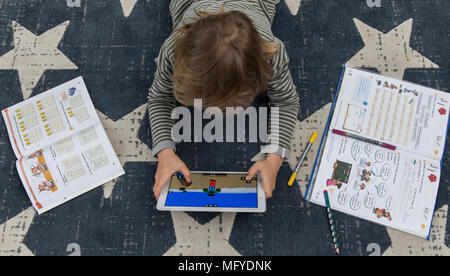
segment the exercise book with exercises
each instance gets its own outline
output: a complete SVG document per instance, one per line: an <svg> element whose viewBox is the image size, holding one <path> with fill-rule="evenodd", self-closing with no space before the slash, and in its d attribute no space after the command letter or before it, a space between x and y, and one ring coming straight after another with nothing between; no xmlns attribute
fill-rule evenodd
<svg viewBox="0 0 450 276"><path fill-rule="evenodd" d="M80 77L1 111L3 116L13 150L17 158L16 166L23 185L35 209L41 214L63 203L124 174L124 171L118 159L102 125L89 95L84 80Z"/></svg>
<svg viewBox="0 0 450 276"><path fill-rule="evenodd" d="M411 83L386 77L367 71L349 66L345 66L318 154L305 198L310 201L324 206L325 202L323 194L324 190L328 190L332 209L403 231L425 238L429 237L438 190L449 120L450 94Z"/></svg>

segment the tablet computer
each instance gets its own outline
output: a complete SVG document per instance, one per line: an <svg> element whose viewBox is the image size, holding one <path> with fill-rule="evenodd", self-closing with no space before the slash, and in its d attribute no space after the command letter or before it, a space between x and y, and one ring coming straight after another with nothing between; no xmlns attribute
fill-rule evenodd
<svg viewBox="0 0 450 276"><path fill-rule="evenodd" d="M157 204L157 209L161 211L181 211L204 212L237 212L262 213L266 211L266 200L265 193L262 187L260 176L258 175L249 181L246 180L247 172L191 172L191 183L187 183L183 175L179 173L174 174L162 191Z"/></svg>

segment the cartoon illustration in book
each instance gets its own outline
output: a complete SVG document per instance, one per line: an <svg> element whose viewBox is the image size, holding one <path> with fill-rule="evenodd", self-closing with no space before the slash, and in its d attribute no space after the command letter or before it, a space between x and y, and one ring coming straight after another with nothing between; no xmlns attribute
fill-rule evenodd
<svg viewBox="0 0 450 276"><path fill-rule="evenodd" d="M334 169L333 174L331 179L327 181L327 185L328 187L332 186L336 186L339 189L341 189L343 183L348 184L352 167L352 164L351 164L337 160L334 164L333 167Z"/></svg>
<svg viewBox="0 0 450 276"><path fill-rule="evenodd" d="M44 181L42 183L38 185L38 189L40 193L41 192L50 191L50 187L46 184L48 183Z"/></svg>
<svg viewBox="0 0 450 276"><path fill-rule="evenodd" d="M343 188L342 187L342 182L339 181L335 179L331 179L327 180L327 187L335 186L339 189Z"/></svg>
<svg viewBox="0 0 450 276"><path fill-rule="evenodd" d="M370 181L372 174L371 172L365 169L363 169L360 173L360 181L363 181L367 183L367 182L371 182Z"/></svg>
<svg viewBox="0 0 450 276"><path fill-rule="evenodd" d="M41 156L42 156L42 152L40 151L37 152L28 156L28 159L32 159L37 158Z"/></svg>
<svg viewBox="0 0 450 276"><path fill-rule="evenodd" d="M61 92L61 94L60 94L62 99L64 100L62 101L67 101L68 100L68 96L66 92Z"/></svg>
<svg viewBox="0 0 450 276"><path fill-rule="evenodd" d="M433 183L437 181L437 176L433 174L429 175L428 177L431 183L432 182Z"/></svg>
<svg viewBox="0 0 450 276"><path fill-rule="evenodd" d="M356 179L354 184L353 187L354 190L360 192L358 191L363 191L367 189L368 185L367 187L366 183L358 181L358 179Z"/></svg>
<svg viewBox="0 0 450 276"><path fill-rule="evenodd" d="M386 209L375 208L373 211L374 214L378 216L377 217L378 219L382 218L386 218L390 221L392 221L392 218L390 213L389 211L388 213Z"/></svg>
<svg viewBox="0 0 450 276"><path fill-rule="evenodd" d="M386 81L385 80L383 87L386 88L394 90L396 90L399 88L396 85L392 84L390 84ZM381 86L381 81L378 81L378 85Z"/></svg>
<svg viewBox="0 0 450 276"><path fill-rule="evenodd" d="M41 163L43 164L38 164L31 167L31 172L34 177L40 177L40 176L43 172L47 170L47 168L46 164L45 164Z"/></svg>
<svg viewBox="0 0 450 276"><path fill-rule="evenodd" d="M69 89L69 96L74 96L75 92L76 92L76 88L73 87Z"/></svg>
<svg viewBox="0 0 450 276"><path fill-rule="evenodd" d="M221 189L217 189L216 187L217 185L217 181L213 179L210 180L209 188L202 190L206 193L208 193L208 196L213 197L217 194L215 193L220 193L221 191Z"/></svg>
<svg viewBox="0 0 450 276"><path fill-rule="evenodd" d="M52 180L48 180L46 181L42 181L42 182L38 187L39 192L54 192L58 189Z"/></svg>

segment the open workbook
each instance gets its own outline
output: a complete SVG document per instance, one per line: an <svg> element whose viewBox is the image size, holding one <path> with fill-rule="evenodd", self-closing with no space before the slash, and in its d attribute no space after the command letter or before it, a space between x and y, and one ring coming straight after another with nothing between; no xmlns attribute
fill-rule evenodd
<svg viewBox="0 0 450 276"><path fill-rule="evenodd" d="M450 94L403 81L397 80L359 69L346 66L343 71L340 83L322 142L305 199L317 204L325 205L323 191L328 189L332 209L426 238L429 236L437 195L448 127L450 104ZM395 147L385 147L376 145L374 141L382 142ZM342 132L357 136L356 139L343 136ZM334 134L332 130L337 130L341 135Z"/></svg>
<svg viewBox="0 0 450 276"><path fill-rule="evenodd" d="M16 164L20 178L30 199L38 213L41 214L63 203L124 174L124 171L107 136L94 107L82 78L80 77L1 111L6 125L12 147L18 160Z"/></svg>

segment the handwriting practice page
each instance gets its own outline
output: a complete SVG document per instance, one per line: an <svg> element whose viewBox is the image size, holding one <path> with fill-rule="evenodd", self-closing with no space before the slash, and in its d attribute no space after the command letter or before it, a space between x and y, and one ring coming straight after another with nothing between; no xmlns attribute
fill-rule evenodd
<svg viewBox="0 0 450 276"><path fill-rule="evenodd" d="M58 203L62 200L65 201L81 193L96 187L101 184L116 178L124 173L119 161L100 123L92 127L58 142L17 161L17 165L20 176L25 184L25 188L31 199L41 205L40 212Z"/></svg>
<svg viewBox="0 0 450 276"><path fill-rule="evenodd" d="M83 79L80 77L75 79L1 111L7 128L11 144L17 158L16 166L21 180L27 193L37 212L41 214L61 204L120 176L125 173L108 138L92 102Z"/></svg>
<svg viewBox="0 0 450 276"><path fill-rule="evenodd" d="M381 147L337 135L331 135L325 148L321 165L316 180L316 185L311 195L311 201L321 205L325 204L323 191L328 190L333 209L388 226L394 227L426 237L429 233L437 191L439 186L440 166L439 162L411 154L407 152L390 151Z"/></svg>
<svg viewBox="0 0 450 276"><path fill-rule="evenodd" d="M395 80L351 67L346 67L344 73L332 118L319 164L307 197L310 201L325 206L323 191L329 191L330 201L333 209L426 238L429 234L439 185L441 166L447 132L450 94L401 81ZM377 144L369 140L387 143L396 147L396 151ZM334 129L356 136L355 138L333 134Z"/></svg>
<svg viewBox="0 0 450 276"><path fill-rule="evenodd" d="M450 108L450 94L410 83L389 78L365 71L355 69L348 67L344 74L339 97L336 103L336 108L330 128L337 129L368 138L394 145L401 149L422 155L440 161L443 154L447 132L448 118L448 112Z"/></svg>
<svg viewBox="0 0 450 276"><path fill-rule="evenodd" d="M100 121L99 120L82 78L78 78L74 80L57 87L24 101L2 111L3 116L6 124L13 149L18 159L22 157L33 153L51 143L53 143L65 138L79 131L92 126Z"/></svg>

